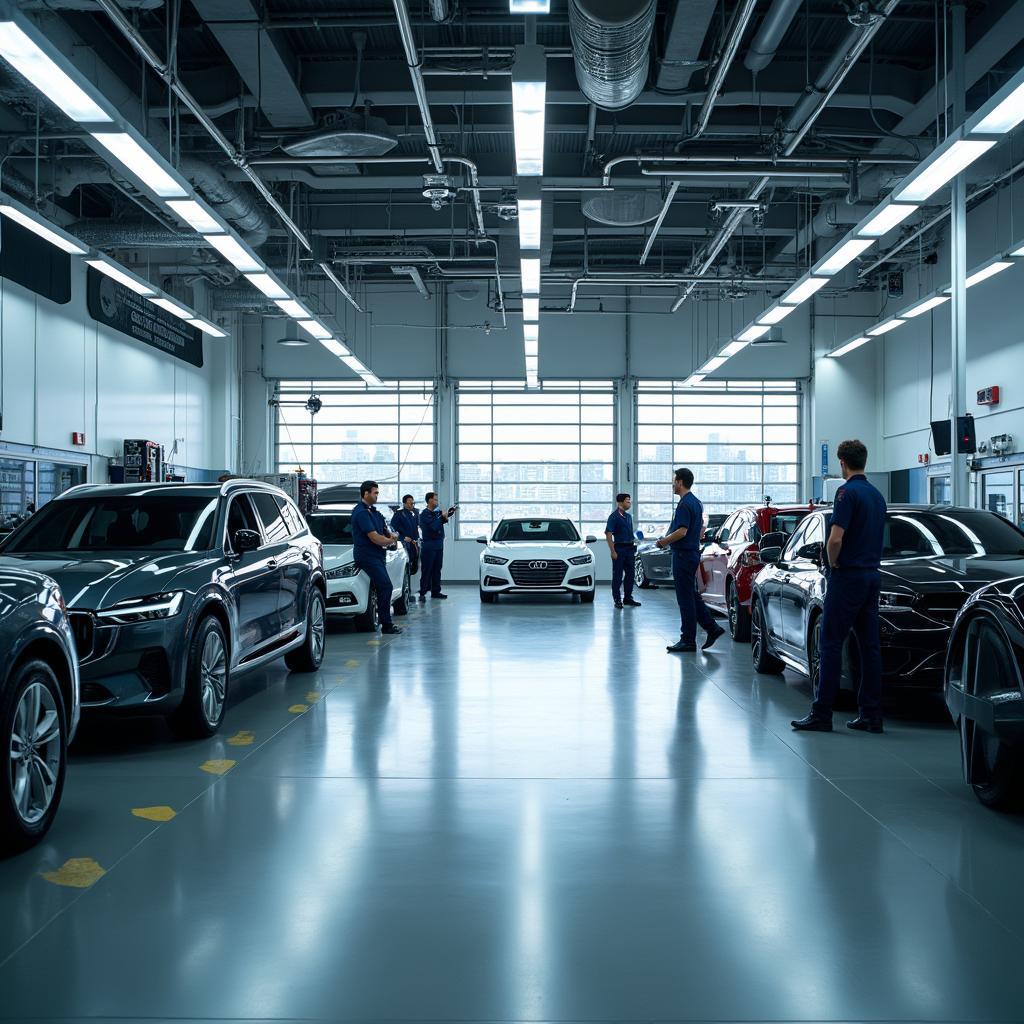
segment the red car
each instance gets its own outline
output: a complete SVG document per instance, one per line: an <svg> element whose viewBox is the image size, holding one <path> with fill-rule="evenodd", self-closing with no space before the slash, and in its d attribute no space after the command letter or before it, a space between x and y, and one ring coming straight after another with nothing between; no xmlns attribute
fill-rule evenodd
<svg viewBox="0 0 1024 1024"><path fill-rule="evenodd" d="M731 636L738 642L750 642L750 611L753 580L763 567L758 554L758 542L769 533L792 534L798 524L811 511L807 505L782 507L764 506L748 506L735 511L704 545L700 567L700 581L704 599L708 606L727 612Z"/></svg>

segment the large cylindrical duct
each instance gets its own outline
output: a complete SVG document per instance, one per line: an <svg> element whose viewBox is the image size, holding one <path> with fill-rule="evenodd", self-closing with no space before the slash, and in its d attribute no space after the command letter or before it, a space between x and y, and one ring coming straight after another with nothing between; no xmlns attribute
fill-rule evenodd
<svg viewBox="0 0 1024 1024"><path fill-rule="evenodd" d="M220 171L208 163L190 158L183 158L180 162L179 169L192 183L200 193L215 210L241 232L246 242L257 249L265 243L269 235L269 225L257 201L237 186L226 179Z"/></svg>
<svg viewBox="0 0 1024 1024"><path fill-rule="evenodd" d="M165 228L154 221L83 220L70 225L68 229L86 244L102 249L129 248L185 248L191 246L199 247L208 244L199 235Z"/></svg>
<svg viewBox="0 0 1024 1024"><path fill-rule="evenodd" d="M569 18L577 79L582 92L592 103L605 110L621 110L635 101L642 91L648 76L650 43L655 20L656 0L569 0Z"/></svg>
<svg viewBox="0 0 1024 1024"><path fill-rule="evenodd" d="M773 59L780 43L796 15L803 6L804 0L773 0L773 3L765 15L744 59L744 64L748 70L756 73L767 67Z"/></svg>

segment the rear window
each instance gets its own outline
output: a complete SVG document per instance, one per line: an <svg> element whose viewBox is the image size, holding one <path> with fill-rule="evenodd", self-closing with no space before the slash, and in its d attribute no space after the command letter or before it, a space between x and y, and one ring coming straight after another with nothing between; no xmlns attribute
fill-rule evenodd
<svg viewBox="0 0 1024 1024"><path fill-rule="evenodd" d="M923 512L908 510L890 513L886 518L883 558L894 559L939 555L948 557L1009 556L1024 555L1024 534L1001 516L984 511Z"/></svg>
<svg viewBox="0 0 1024 1024"><path fill-rule="evenodd" d="M313 535L324 544L335 545L353 545L353 539L350 513L338 513L332 514L314 513L307 518L308 526Z"/></svg>
<svg viewBox="0 0 1024 1024"><path fill-rule="evenodd" d="M580 540L579 535L572 523L567 520L507 520L501 522L497 528L493 538L495 542L545 542L549 541L574 542Z"/></svg>
<svg viewBox="0 0 1024 1024"><path fill-rule="evenodd" d="M771 518L771 532L781 532L788 536L792 535L798 525L805 518L808 513L807 511L776 513Z"/></svg>

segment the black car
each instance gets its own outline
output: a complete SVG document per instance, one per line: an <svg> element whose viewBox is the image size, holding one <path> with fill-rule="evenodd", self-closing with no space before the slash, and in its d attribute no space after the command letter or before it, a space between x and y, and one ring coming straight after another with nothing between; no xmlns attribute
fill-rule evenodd
<svg viewBox="0 0 1024 1024"><path fill-rule="evenodd" d="M323 659L325 635L325 584L321 543L313 536L295 504L279 489L260 482L236 479L222 484L83 485L70 489L50 502L0 545L0 565L34 569L54 578L66 596L79 653L83 710L165 714L182 734L204 736L215 734L222 721L231 678L284 654L291 670L314 671Z"/></svg>
<svg viewBox="0 0 1024 1024"><path fill-rule="evenodd" d="M1018 810L1024 802L1024 577L1018 576L980 589L968 600L955 621L949 643L945 671L945 702L960 732L963 770L966 780L984 806Z"/></svg>
<svg viewBox="0 0 1024 1024"><path fill-rule="evenodd" d="M956 615L974 592L989 583L1024 572L1024 532L992 512L947 506L892 505L887 509L880 600L883 682L888 687L942 688L947 642ZM822 569L825 542L830 528L831 509L822 509L808 515L782 549L775 546L781 539L770 535L761 542L760 559L769 565L756 577L752 602L752 652L756 670L777 673L788 667L809 676L815 691L819 666L821 613L826 582ZM859 679L859 651L851 633L843 653L843 690L856 692Z"/></svg>
<svg viewBox="0 0 1024 1024"><path fill-rule="evenodd" d="M0 752L3 784L0 796L0 852L7 853L24 848L41 839L51 825L59 805L65 777L67 748L73 737L79 720L79 680L74 638L61 592L54 581L37 573L0 568L0 650L4 651L0 674Z"/></svg>

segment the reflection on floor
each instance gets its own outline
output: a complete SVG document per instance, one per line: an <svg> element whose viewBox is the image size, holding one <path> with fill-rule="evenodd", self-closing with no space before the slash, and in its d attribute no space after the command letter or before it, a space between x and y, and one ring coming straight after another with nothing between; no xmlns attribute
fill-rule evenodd
<svg viewBox="0 0 1024 1024"><path fill-rule="evenodd" d="M667 656L678 623L671 591L644 592L642 609L615 612L603 591L593 607L540 598L480 606L475 588L451 587L452 600L413 606L405 635L379 642L345 628L331 632L325 668L317 675L287 676L282 665L238 683L222 737L206 742L175 744L153 722L87 730L75 753L59 820L45 845L0 867L0 1018L45 1020L592 1021L1020 1020L1024 1013L1018 974L1024 959L1024 822L984 811L960 782L957 738L935 700L901 706L884 735L792 735L787 722L808 704L799 680L753 675L748 650L724 638L710 655Z"/></svg>

